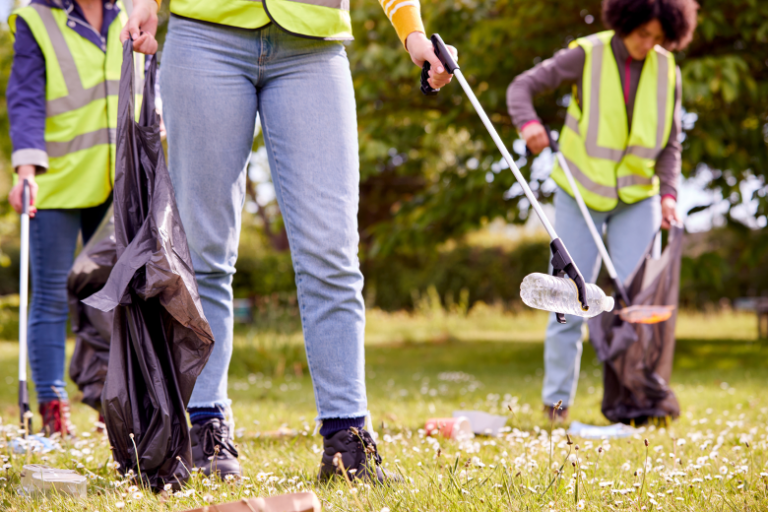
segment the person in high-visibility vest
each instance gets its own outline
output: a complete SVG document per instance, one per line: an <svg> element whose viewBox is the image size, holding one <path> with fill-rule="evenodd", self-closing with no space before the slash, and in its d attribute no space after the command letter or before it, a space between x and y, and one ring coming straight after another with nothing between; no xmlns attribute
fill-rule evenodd
<svg viewBox="0 0 768 512"><path fill-rule="evenodd" d="M349 0L170 0L171 17L163 52L160 82L167 133L169 168L180 215L186 232L204 311L216 339L212 355L197 381L189 403L193 460L206 474L237 475L240 470L228 415L227 374L232 351L233 327L232 286L245 192L245 171L252 147L255 121L259 114L276 194L291 249L308 360L324 446L319 477L324 480L347 470L350 477L382 482L392 476L383 470L374 440L364 426L368 413L364 368L364 335L365 313L358 256L359 161L354 89L343 41L352 40ZM431 62L430 85L439 89L452 79L437 58L422 25L418 0L379 0L416 66ZM134 11L121 37L155 31L157 6L150 0L134 0ZM333 458L340 453L342 465Z"/></svg>
<svg viewBox="0 0 768 512"><path fill-rule="evenodd" d="M118 83L122 60L121 29L128 18L121 3L110 0L33 0L30 4L13 12L8 21L14 40L14 57L7 89L7 106L13 150L11 158L17 177L9 196L10 203L18 213L22 207L22 182L28 180L31 192L30 225L30 264L32 275L32 297L29 320L29 358L45 433L70 433L69 410L64 378L66 327L68 308L66 283L80 233L84 244L92 236L111 204L114 178Z"/></svg>
<svg viewBox="0 0 768 512"><path fill-rule="evenodd" d="M691 41L696 24L697 3L693 0L603 0L603 20L610 30L574 40L569 46L515 79L508 88L507 101L510 114L530 150L537 155L550 144L547 134L533 107L533 96L569 82L574 84L563 128L559 136L559 145L599 231L606 227L608 247L620 280L625 280L634 269L659 230L681 220L676 210L677 188L681 164L681 76L672 51L683 49ZM580 372L583 318L567 315L567 324L560 324L552 313L546 330L544 380L542 396L546 414L563 421L572 405ZM595 282L599 268L599 255L564 174L556 162L550 182L543 185L555 193L555 227L586 279Z"/></svg>

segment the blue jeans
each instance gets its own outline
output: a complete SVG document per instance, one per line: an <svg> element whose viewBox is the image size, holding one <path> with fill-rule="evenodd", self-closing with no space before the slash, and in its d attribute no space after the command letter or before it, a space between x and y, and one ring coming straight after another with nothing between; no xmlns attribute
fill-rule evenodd
<svg viewBox="0 0 768 512"><path fill-rule="evenodd" d="M245 194L245 172L253 142L255 119L259 113L277 199L290 243L309 368L312 377L319 419L363 417L368 412L364 376L364 326L363 277L359 269L357 217L359 196L358 142L353 84L345 49L340 43L312 40L290 35L272 24L260 30L244 30L172 16L163 54L161 84L169 146L169 169L190 249L204 311L216 339L213 352L194 389L188 407L228 406L227 373L232 351L233 325L232 288Z"/></svg>
<svg viewBox="0 0 768 512"><path fill-rule="evenodd" d="M661 221L661 208L659 196L630 205L621 203L609 213L589 210L599 233L606 224L607 248L620 280L625 281L640 261L659 229ZM582 327L584 319L578 316L566 315L567 324L559 324L551 313L547 327L545 345L545 371L542 396L545 405L553 405L562 399L564 406L572 405L577 386L582 350ZM568 193L558 187L555 194L555 229L587 282L596 282L601 262L598 251L576 202Z"/></svg>
<svg viewBox="0 0 768 512"><path fill-rule="evenodd" d="M83 209L60 209L38 210L34 218L30 220L30 260L32 293L28 329L28 340L29 360L37 394L38 403L67 398L64 381L66 325L68 315L67 278L74 259L78 236L81 230L84 244L91 238L111 203L111 198L101 206Z"/></svg>

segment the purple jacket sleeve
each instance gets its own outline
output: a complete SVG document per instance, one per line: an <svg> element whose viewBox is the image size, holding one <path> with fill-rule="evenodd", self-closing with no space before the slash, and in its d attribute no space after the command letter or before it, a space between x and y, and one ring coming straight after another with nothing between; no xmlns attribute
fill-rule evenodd
<svg viewBox="0 0 768 512"><path fill-rule="evenodd" d="M562 82L577 82L580 95L581 87L581 76L584 68L585 54L583 48L577 47L558 51L553 57L542 62L514 79L507 91L507 104L509 113L515 126L520 129L528 122L534 120L540 121L535 111L533 103L534 96L539 93L557 88Z"/></svg>
<svg viewBox="0 0 768 512"><path fill-rule="evenodd" d="M680 68L677 66L676 73L675 101L672 125L668 142L657 158L656 163L655 170L660 180L660 196L670 195L677 199L678 192L677 187L681 170L681 159L682 145L679 140L679 135L681 131L681 116L682 80Z"/></svg>
<svg viewBox="0 0 768 512"><path fill-rule="evenodd" d="M46 67L43 53L25 21L20 16L16 20L16 30L14 46L14 58L6 91L7 107L10 124L10 135L13 147L11 158L14 170L21 165L35 165L38 173L45 172L48 167L48 158L45 141L46 103Z"/></svg>

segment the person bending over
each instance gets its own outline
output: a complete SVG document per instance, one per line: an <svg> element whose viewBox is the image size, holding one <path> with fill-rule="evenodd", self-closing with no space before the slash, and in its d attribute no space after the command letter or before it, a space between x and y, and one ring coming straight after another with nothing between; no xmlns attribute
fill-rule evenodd
<svg viewBox="0 0 768 512"><path fill-rule="evenodd" d="M606 226L607 244L620 280L624 281L634 269L659 229L680 221L676 208L677 186L681 164L681 75L672 51L684 49L692 38L696 23L697 3L693 0L603 0L603 20L610 30L577 39L569 47L517 77L508 88L507 99L509 113L531 151L536 155L549 145L547 134L533 107L533 98L538 93L556 88L563 83L572 83L574 88L559 141L560 147L599 232ZM552 313L547 326L545 344L545 370L542 397L546 413L561 420L566 418L576 392L582 348L582 317L567 315L567 324L560 324ZM556 161L551 175L558 187L555 193L555 227L587 281L595 282L600 264L599 255L563 172ZM553 406L560 402L564 405L558 410Z"/></svg>

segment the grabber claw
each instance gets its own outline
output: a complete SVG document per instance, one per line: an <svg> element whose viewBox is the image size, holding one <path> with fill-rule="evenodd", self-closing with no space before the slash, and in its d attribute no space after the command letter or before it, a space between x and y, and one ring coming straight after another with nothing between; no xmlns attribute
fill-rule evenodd
<svg viewBox="0 0 768 512"><path fill-rule="evenodd" d="M577 297L583 311L589 311L589 306L587 301L586 286L585 281L579 270L573 262L570 255L562 242L559 238L553 238L550 244L552 255L551 263L553 268L552 275L558 277L562 277L566 275L573 281L577 289ZM566 323L565 315L562 313L556 313L557 321L562 324Z"/></svg>

